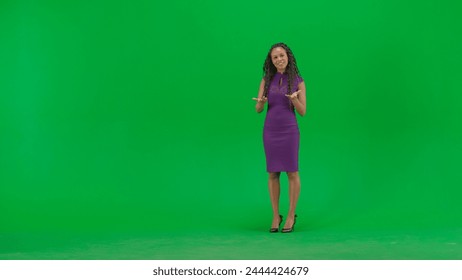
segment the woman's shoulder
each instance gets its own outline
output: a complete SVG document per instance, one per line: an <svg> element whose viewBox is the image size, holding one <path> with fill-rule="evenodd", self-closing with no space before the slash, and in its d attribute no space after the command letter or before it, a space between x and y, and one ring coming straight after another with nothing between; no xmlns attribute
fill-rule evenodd
<svg viewBox="0 0 462 280"><path fill-rule="evenodd" d="M298 74L295 76L295 83L297 86L301 83L305 81L304 80L302 76Z"/></svg>

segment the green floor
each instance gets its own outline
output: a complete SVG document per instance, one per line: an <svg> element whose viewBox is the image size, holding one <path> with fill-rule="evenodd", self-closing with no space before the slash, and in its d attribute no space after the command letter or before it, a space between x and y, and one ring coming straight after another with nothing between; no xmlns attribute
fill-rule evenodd
<svg viewBox="0 0 462 280"><path fill-rule="evenodd" d="M147 259L231 259L312 259L321 260L350 259L356 260L369 259L462 259L462 228L440 228L378 229L334 227L314 227L300 219L293 234L269 234L263 223L255 224L248 222L231 224L214 228L169 228L162 230L140 230L112 232L78 233L63 232L19 233L0 234L0 259L86 259L90 260L101 259L132 259L136 260Z"/></svg>

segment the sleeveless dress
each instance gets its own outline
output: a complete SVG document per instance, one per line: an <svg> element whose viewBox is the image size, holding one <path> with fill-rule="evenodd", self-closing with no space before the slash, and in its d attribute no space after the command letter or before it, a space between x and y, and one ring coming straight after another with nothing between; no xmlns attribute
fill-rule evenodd
<svg viewBox="0 0 462 280"><path fill-rule="evenodd" d="M270 83L267 96L268 107L263 130L263 141L266 158L267 172L294 172L298 171L299 135L299 130L295 114L294 107L290 106L291 100L284 94L288 94L287 89L288 78L286 73L282 74L277 71ZM304 80L301 77L297 76L292 87L292 92L298 90L298 84Z"/></svg>

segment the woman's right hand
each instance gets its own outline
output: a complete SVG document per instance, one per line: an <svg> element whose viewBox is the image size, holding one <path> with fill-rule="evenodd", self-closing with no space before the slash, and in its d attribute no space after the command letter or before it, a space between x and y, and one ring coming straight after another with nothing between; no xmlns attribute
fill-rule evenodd
<svg viewBox="0 0 462 280"><path fill-rule="evenodd" d="M267 97L263 96L262 98L251 98L254 100L262 104L266 103L267 101Z"/></svg>

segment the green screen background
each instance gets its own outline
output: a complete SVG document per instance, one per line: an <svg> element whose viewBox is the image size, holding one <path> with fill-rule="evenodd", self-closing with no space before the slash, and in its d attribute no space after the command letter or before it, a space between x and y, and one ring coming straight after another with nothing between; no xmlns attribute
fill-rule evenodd
<svg viewBox="0 0 462 280"><path fill-rule="evenodd" d="M261 67L270 46L279 41L287 43L294 53L307 87L307 115L298 119L301 132L300 171L302 186L296 232L290 237L293 244L317 241L309 238L333 231L332 243L351 239L349 233L394 231L439 231L438 236L461 229L462 164L462 71L461 2L448 0L420 1L383 0L365 1L104 1L1 1L0 9L0 258L13 258L273 258L262 253L223 255L206 248L201 251L183 237L191 230L205 239L229 232L248 237L245 242L229 242L227 249L250 246L252 239L278 244L278 238L267 240L271 217L261 130L266 113L256 114L254 101L262 75ZM102 242L115 234L114 241L126 237L157 235L156 254L132 255L130 245L122 252L68 255L55 253L85 244ZM348 255L332 249L331 255L284 254L281 258L415 258L419 255L381 254L386 251L372 250L366 255ZM461 258L461 239L457 236L457 248L441 254L427 253L426 258ZM281 214L287 211L287 179L282 175ZM200 253L188 255L180 252L185 247ZM168 255L172 245L179 255Z"/></svg>

